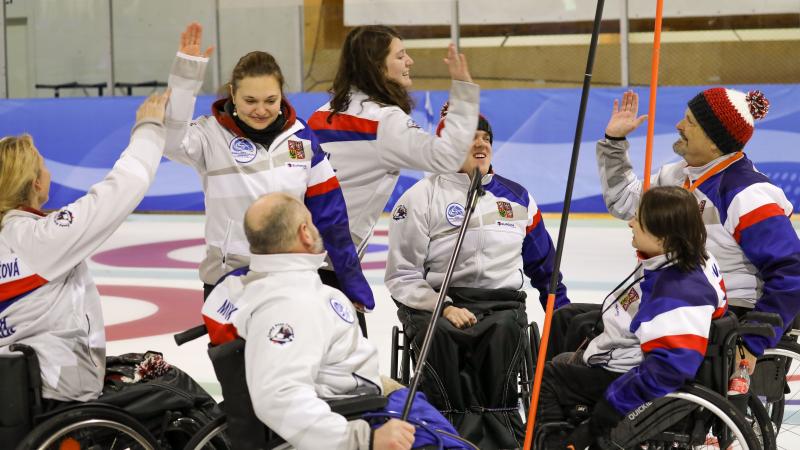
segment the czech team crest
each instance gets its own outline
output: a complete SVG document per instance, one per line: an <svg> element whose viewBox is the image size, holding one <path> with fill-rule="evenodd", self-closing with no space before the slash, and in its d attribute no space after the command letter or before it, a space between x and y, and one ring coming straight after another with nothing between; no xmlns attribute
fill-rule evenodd
<svg viewBox="0 0 800 450"><path fill-rule="evenodd" d="M289 154L291 159L305 159L304 148L302 141L298 141L288 140L288 144Z"/></svg>
<svg viewBox="0 0 800 450"><path fill-rule="evenodd" d="M503 201L498 201L496 202L499 214L502 218L509 219L513 219L513 211L512 206L509 202Z"/></svg>

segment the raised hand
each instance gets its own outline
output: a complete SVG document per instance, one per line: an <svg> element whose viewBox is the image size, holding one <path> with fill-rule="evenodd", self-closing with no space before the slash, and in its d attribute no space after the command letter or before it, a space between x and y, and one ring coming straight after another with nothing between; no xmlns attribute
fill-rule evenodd
<svg viewBox="0 0 800 450"><path fill-rule="evenodd" d="M213 47L208 47L205 52L201 52L202 30L202 26L196 22L192 22L187 26L185 31L181 33L179 52L192 56L210 57L214 49Z"/></svg>
<svg viewBox="0 0 800 450"><path fill-rule="evenodd" d="M448 48L448 56L444 60L445 64L447 64L451 79L461 81L472 82L472 80L468 67L465 55L457 52L455 44L451 43Z"/></svg>
<svg viewBox="0 0 800 450"><path fill-rule="evenodd" d="M623 94L622 101L614 100L612 114L605 131L606 135L613 137L623 138L640 126L647 118L647 115L637 117L639 103L638 94L632 91L628 91Z"/></svg>
<svg viewBox="0 0 800 450"><path fill-rule="evenodd" d="M153 120L163 124L165 114L166 104L170 95L170 90L168 89L162 93L153 93L138 107L136 114L136 121L138 122L144 120Z"/></svg>

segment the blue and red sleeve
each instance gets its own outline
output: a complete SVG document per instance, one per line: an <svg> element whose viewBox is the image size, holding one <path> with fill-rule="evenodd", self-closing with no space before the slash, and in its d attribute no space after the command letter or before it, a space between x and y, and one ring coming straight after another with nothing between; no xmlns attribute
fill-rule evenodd
<svg viewBox="0 0 800 450"><path fill-rule="evenodd" d="M374 309L375 303L372 291L362 271L359 259L351 237L345 201L337 179L329 162L316 141L312 141L313 156L308 185L305 196L305 204L311 212L313 221L320 233L343 292L351 301L361 303L369 310Z"/></svg>

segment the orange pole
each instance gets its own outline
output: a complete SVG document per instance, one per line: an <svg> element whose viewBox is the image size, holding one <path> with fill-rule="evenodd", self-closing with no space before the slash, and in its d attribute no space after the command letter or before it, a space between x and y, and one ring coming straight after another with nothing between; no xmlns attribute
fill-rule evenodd
<svg viewBox="0 0 800 450"><path fill-rule="evenodd" d="M658 75L660 51L660 46L662 22L663 0L657 0L652 59L649 106L648 115L648 128L646 140L646 147L645 162L643 184L643 191L646 191L650 185L652 155L656 110L656 98L658 83Z"/></svg>
<svg viewBox="0 0 800 450"><path fill-rule="evenodd" d="M531 448L534 431L535 420L544 368L545 367L546 351L548 347L551 323L555 300L555 293L551 292L547 298L545 313L544 323L535 372L532 396L529 411L525 439L523 449L530 450Z"/></svg>

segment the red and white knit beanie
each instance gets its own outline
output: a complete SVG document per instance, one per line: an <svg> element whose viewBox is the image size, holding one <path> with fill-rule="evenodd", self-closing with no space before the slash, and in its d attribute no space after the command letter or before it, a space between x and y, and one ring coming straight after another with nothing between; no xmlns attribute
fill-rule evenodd
<svg viewBox="0 0 800 450"><path fill-rule="evenodd" d="M490 124L484 115L479 114L479 119L477 129L479 131L485 131L488 135L490 144L494 143L493 142L493 132ZM448 112L449 108L449 101L445 102L440 110L440 120L437 126L435 133L437 136L441 136L441 132L445 125L445 121L444 119Z"/></svg>
<svg viewBox="0 0 800 450"><path fill-rule="evenodd" d="M688 106L702 128L709 137L723 153L732 153L742 150L753 134L755 120L763 118L768 112L770 104L761 91L751 91L747 93L720 87L705 90L689 101Z"/></svg>

